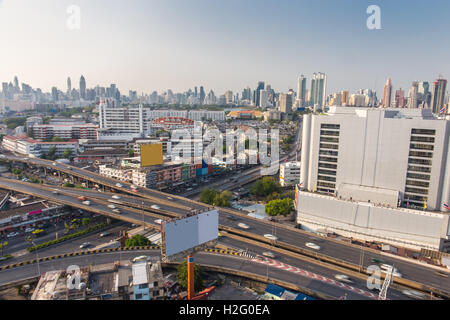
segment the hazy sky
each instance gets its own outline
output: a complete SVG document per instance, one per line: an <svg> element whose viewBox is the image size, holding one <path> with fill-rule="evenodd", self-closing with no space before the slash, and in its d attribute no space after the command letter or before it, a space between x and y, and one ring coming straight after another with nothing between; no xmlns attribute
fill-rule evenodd
<svg viewBox="0 0 450 320"><path fill-rule="evenodd" d="M450 78L450 0L413 1L409 0L276 0L15 0L0 0L0 82L11 81L16 74L20 81L47 91L53 86L66 91L66 80L69 75L72 79L72 86L78 88L79 75L84 74L88 86L116 84L124 95L131 89L146 93L171 89L176 92L202 85L220 94L229 89L239 92L247 85L254 89L258 80L268 82L276 90L296 89L296 79L301 73L310 78L313 72L325 72L328 77L328 93L345 89L374 88L380 91L387 77L391 76L395 89L401 86L408 91L412 80L434 81L440 72L446 79ZM381 30L368 30L366 9L371 3L381 6ZM71 4L81 8L81 30L69 30L66 25L69 15L66 11Z"/></svg>

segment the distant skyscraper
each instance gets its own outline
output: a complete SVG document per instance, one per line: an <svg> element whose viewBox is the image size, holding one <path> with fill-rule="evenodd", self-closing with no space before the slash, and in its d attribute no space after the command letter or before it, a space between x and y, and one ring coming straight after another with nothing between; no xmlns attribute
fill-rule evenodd
<svg viewBox="0 0 450 320"><path fill-rule="evenodd" d="M280 112L287 114L291 114L292 112L292 94L288 93L287 94L281 93L279 97L280 105Z"/></svg>
<svg viewBox="0 0 450 320"><path fill-rule="evenodd" d="M71 90L72 90L71 85L71 79L72 78L68 77L67 82L67 94L70 94Z"/></svg>
<svg viewBox="0 0 450 320"><path fill-rule="evenodd" d="M205 95L206 97L205 92L203 86L201 86L200 89L200 104L203 104L205 99Z"/></svg>
<svg viewBox="0 0 450 320"><path fill-rule="evenodd" d="M312 106L319 105L317 106L322 107L325 105L326 101L326 96L327 78L325 74L319 72L318 74L314 73L311 81L310 100L310 105Z"/></svg>
<svg viewBox="0 0 450 320"><path fill-rule="evenodd" d="M84 76L82 75L80 79L79 87L80 89L80 97L85 100L86 98L86 82Z"/></svg>
<svg viewBox="0 0 450 320"><path fill-rule="evenodd" d="M14 78L14 88L18 91L20 90L19 85L18 77L16 75Z"/></svg>
<svg viewBox="0 0 450 320"><path fill-rule="evenodd" d="M197 97L198 95L198 88L196 87L194 87L194 97Z"/></svg>
<svg viewBox="0 0 450 320"><path fill-rule="evenodd" d="M230 91L226 91L225 96L225 103L228 104L232 104L233 102L233 92L229 90Z"/></svg>
<svg viewBox="0 0 450 320"><path fill-rule="evenodd" d="M348 105L349 101L349 91L341 91L341 102L343 106L344 106Z"/></svg>
<svg viewBox="0 0 450 320"><path fill-rule="evenodd" d="M395 97L394 101L395 107L399 108L403 108L405 105L405 99L404 90L402 90L401 87L398 91L397 89L395 93Z"/></svg>
<svg viewBox="0 0 450 320"><path fill-rule="evenodd" d="M447 80L440 77L433 83L431 106L432 112L439 115L441 110L445 104L445 98L446 92Z"/></svg>
<svg viewBox="0 0 450 320"><path fill-rule="evenodd" d="M418 89L419 85L418 81L414 81L410 89L409 94L408 104L408 108L417 108L419 103L418 102Z"/></svg>
<svg viewBox="0 0 450 320"><path fill-rule="evenodd" d="M300 107L304 107L306 102L306 83L307 79L302 74L298 79L297 95L298 105Z"/></svg>
<svg viewBox="0 0 450 320"><path fill-rule="evenodd" d="M56 101L54 102L58 101L58 91L56 87L52 87L51 93L52 91L52 97L53 101Z"/></svg>
<svg viewBox="0 0 450 320"><path fill-rule="evenodd" d="M256 106L260 106L260 91L263 90L264 90L265 84L264 82L260 81L259 83L258 81L258 85L255 91L254 96L254 102Z"/></svg>
<svg viewBox="0 0 450 320"><path fill-rule="evenodd" d="M383 99L382 104L383 107L388 108L391 106L392 92L392 83L391 78L388 78L384 87Z"/></svg>

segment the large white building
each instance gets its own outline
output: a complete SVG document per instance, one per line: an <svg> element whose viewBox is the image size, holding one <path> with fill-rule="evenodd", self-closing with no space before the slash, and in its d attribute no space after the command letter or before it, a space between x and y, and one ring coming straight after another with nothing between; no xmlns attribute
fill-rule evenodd
<svg viewBox="0 0 450 320"><path fill-rule="evenodd" d="M99 139L117 139L119 137L130 140L137 137L143 137L151 134L152 122L158 119L172 117L188 119L195 121L213 120L214 121L225 121L225 111L219 111L195 110L188 111L170 110L152 110L149 108L145 108L141 105L138 107L126 107L122 108L108 107L104 104L99 104L99 121L100 125L99 134Z"/></svg>
<svg viewBox="0 0 450 320"><path fill-rule="evenodd" d="M39 158L49 153L50 149L55 148L55 155L58 157L62 157L65 151L68 149L71 151L71 155L74 156L78 154L78 140L71 140L64 142L45 142L34 140L25 136L21 137L5 136L3 139L2 145L4 149L13 152L27 156Z"/></svg>
<svg viewBox="0 0 450 320"><path fill-rule="evenodd" d="M313 229L325 228L337 233L365 240L373 240L416 249L423 248L445 250L450 247L449 237L450 233L449 212L444 205L450 202L450 149L449 144L450 122L446 120L437 120L428 109L381 109L338 107L331 107L328 115L308 115L304 117L300 182L297 207L298 211L297 222ZM318 193L331 195L318 197Z"/></svg>

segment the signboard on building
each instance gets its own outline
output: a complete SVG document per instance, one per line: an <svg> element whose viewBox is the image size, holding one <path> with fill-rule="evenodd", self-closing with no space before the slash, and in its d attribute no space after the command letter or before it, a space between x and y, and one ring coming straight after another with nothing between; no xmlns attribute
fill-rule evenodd
<svg viewBox="0 0 450 320"><path fill-rule="evenodd" d="M163 164L163 145L161 144L143 144L140 146L141 150L141 165L142 167L146 167Z"/></svg>
<svg viewBox="0 0 450 320"><path fill-rule="evenodd" d="M176 220L164 222L161 225L162 243L163 257L168 258L183 252L194 251L200 246L217 239L218 235L218 227L219 215L218 210L213 210Z"/></svg>

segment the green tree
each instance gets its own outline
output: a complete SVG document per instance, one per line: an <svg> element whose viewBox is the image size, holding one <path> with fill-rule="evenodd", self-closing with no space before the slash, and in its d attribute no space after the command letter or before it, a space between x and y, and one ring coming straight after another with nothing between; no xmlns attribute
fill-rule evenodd
<svg viewBox="0 0 450 320"><path fill-rule="evenodd" d="M278 215L286 216L290 214L294 208L294 204L292 199L288 198L284 198L286 199L281 199L270 201L265 207L265 213L271 216L280 216Z"/></svg>
<svg viewBox="0 0 450 320"><path fill-rule="evenodd" d="M178 282L181 286L183 289L187 289L187 263L188 262L184 261L177 266L177 276ZM194 265L194 283L195 291L197 292L201 290L203 286L201 277L200 273L200 269L198 265Z"/></svg>
<svg viewBox="0 0 450 320"><path fill-rule="evenodd" d="M135 153L134 150L129 150L128 153L129 157L134 157Z"/></svg>
<svg viewBox="0 0 450 320"><path fill-rule="evenodd" d="M50 147L48 152L47 154L47 158L50 160L55 160L56 158L56 148L57 147L54 146Z"/></svg>
<svg viewBox="0 0 450 320"><path fill-rule="evenodd" d="M206 189L203 189L200 195L200 202L208 204L213 205L215 197L216 197L217 193L215 190L208 188L204 188Z"/></svg>
<svg viewBox="0 0 450 320"><path fill-rule="evenodd" d="M257 196L266 197L271 194L275 192L279 192L280 188L281 188L279 182L277 181L272 177L263 177L263 178L255 182L252 186L250 190L250 193Z"/></svg>
<svg viewBox="0 0 450 320"><path fill-rule="evenodd" d="M151 245L151 242L145 237L139 234L137 234L131 238L127 239L125 242L125 246L128 247L147 246Z"/></svg>
<svg viewBox="0 0 450 320"><path fill-rule="evenodd" d="M91 219L89 218L83 218L82 221L82 225L85 226L91 223Z"/></svg>
<svg viewBox="0 0 450 320"><path fill-rule="evenodd" d="M63 158L71 160L70 159L72 154L72 150L70 149L65 149L65 150L62 156Z"/></svg>

